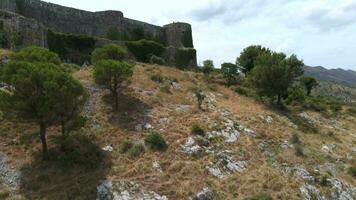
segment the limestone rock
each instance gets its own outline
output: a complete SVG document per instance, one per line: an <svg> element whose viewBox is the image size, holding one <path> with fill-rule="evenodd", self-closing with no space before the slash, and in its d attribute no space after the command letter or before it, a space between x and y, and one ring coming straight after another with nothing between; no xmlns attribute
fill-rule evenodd
<svg viewBox="0 0 356 200"><path fill-rule="evenodd" d="M304 200L326 200L322 195L321 197L320 191L315 187L311 185L307 184L303 185L300 189L300 191L302 195Z"/></svg>

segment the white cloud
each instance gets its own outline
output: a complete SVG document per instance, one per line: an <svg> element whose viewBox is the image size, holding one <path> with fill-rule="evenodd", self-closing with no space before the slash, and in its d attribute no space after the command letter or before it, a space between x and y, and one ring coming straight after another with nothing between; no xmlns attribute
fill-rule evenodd
<svg viewBox="0 0 356 200"><path fill-rule="evenodd" d="M99 2L95 0L47 0L47 1L59 4L92 11L105 10L120 10L127 17L161 25L177 21L184 21L192 24L194 41L196 47L198 51L198 60L212 59L218 64L225 62L234 62L242 49L251 44L260 44L279 51L283 51L288 54L294 53L303 59L307 65L321 65L332 68L338 67L356 69L356 0L276 0L251 0L247 1L241 0L169 0L153 0L149 1L135 0L103 0Z"/></svg>

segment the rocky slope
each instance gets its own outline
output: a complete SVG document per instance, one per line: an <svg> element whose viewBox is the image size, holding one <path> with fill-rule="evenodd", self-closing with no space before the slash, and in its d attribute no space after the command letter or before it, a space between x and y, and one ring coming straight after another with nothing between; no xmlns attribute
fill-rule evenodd
<svg viewBox="0 0 356 200"><path fill-rule="evenodd" d="M118 112L112 112L108 91L94 84L90 67L72 73L88 88L90 95L84 114L88 117L88 125L71 137L81 134L95 141L93 144L85 143L76 143L76 148L82 151L89 145L100 150L100 159L88 152L85 162L93 165L73 165L64 168L58 160L66 158L59 153L57 142L60 129L56 127L49 129L49 141L52 157L50 162L42 162L38 156L40 145L37 136L37 127L32 124L8 121L1 118L0 129L1 142L0 149L1 155L6 155L6 163L0 160L0 173L4 190L0 190L18 199L121 199L154 199L158 200L173 199L247 199L256 195L269 194L275 199L335 199L349 200L356 199L356 180L348 172L349 167L356 165L356 118L344 114L337 116L324 116L318 113L297 110L286 113L275 110L250 98L242 96L223 86L208 82L202 74L156 65L137 64L130 85L120 94L120 104ZM122 152L123 141L130 140L136 144L144 144L145 135L153 131L160 133L169 144L165 152L154 152L146 148L145 152L135 156ZM202 106L202 110L198 108L194 92L197 88L201 88L206 96ZM191 134L191 126L197 122L206 132L202 135ZM300 121L315 129L315 133L301 125ZM13 187L8 180L14 180L19 187Z"/></svg>

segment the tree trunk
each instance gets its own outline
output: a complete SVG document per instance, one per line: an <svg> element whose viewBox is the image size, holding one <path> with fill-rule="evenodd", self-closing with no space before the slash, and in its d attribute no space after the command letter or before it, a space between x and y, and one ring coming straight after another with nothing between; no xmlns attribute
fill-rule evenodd
<svg viewBox="0 0 356 200"><path fill-rule="evenodd" d="M62 136L65 136L66 132L65 127L65 123L63 120L61 123L61 128Z"/></svg>
<svg viewBox="0 0 356 200"><path fill-rule="evenodd" d="M115 102L115 111L119 110L118 109L118 90L117 92L118 88L118 81L116 76L115 75L114 81L113 94Z"/></svg>
<svg viewBox="0 0 356 200"><path fill-rule="evenodd" d="M277 102L279 106L281 103L281 96L282 95L278 94L278 99Z"/></svg>
<svg viewBox="0 0 356 200"><path fill-rule="evenodd" d="M42 148L43 160L47 160L49 159L48 150L46 138L46 130L47 128L45 124L40 124L40 137L42 145Z"/></svg>

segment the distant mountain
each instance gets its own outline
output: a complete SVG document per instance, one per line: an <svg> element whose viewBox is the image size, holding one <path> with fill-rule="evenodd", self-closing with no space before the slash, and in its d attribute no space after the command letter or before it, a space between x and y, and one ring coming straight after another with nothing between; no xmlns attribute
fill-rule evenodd
<svg viewBox="0 0 356 200"><path fill-rule="evenodd" d="M350 70L346 70L338 68L339 69L330 69L330 70L320 66L315 67L305 66L304 68L305 74L313 77L319 80L335 82L340 84L352 87L356 87L356 71Z"/></svg>

